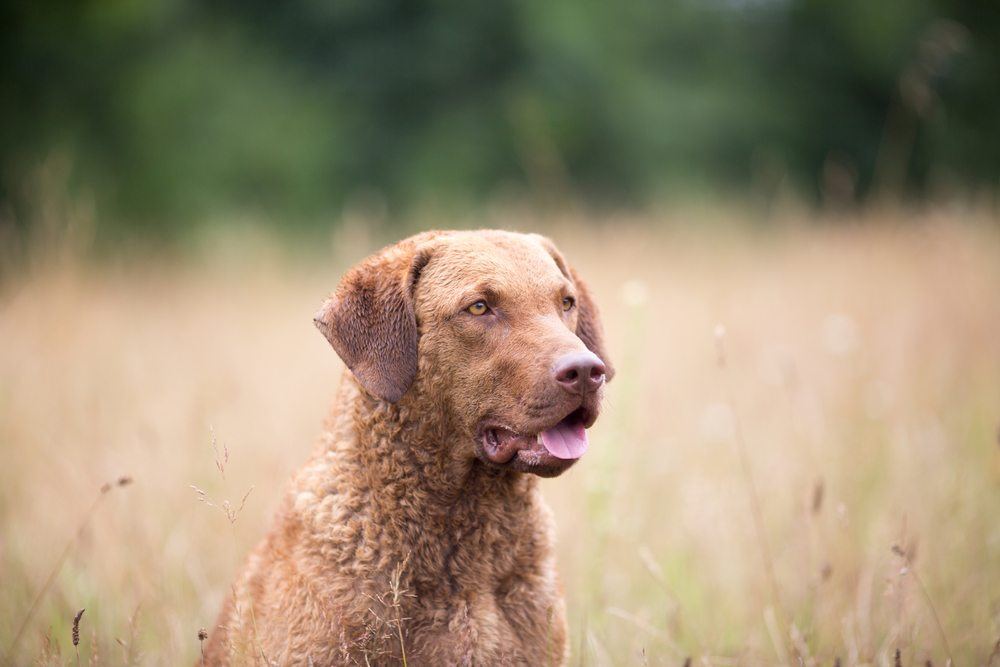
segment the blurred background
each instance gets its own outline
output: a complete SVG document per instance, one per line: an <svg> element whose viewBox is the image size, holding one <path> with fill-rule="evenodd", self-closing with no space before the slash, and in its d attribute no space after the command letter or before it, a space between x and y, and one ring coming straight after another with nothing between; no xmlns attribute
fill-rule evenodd
<svg viewBox="0 0 1000 667"><path fill-rule="evenodd" d="M568 602L573 665L1000 665L1000 3L949 0L684 0L676 2L490 2L82 0L2 3L0 24L0 664L193 664L199 657L198 629L209 628L244 557L265 531L290 474L305 461L321 429L343 367L310 320L345 269L386 243L430 227L500 227L549 234L596 292L617 371L587 457L564 476L541 484L559 524L559 565Z"/></svg>
<svg viewBox="0 0 1000 667"><path fill-rule="evenodd" d="M93 207L96 237L173 236L222 217L242 217L280 229L328 228L353 209L397 221L418 212L470 214L486 206L560 207L571 201L604 210L646 210L651 206L734 198L751 205L757 218L787 198L824 208L854 207L881 197L914 202L971 201L995 208L1000 164L1000 7L988 2L928 1L707 0L703 2L376 2L116 0L109 2L5 3L0 58L0 214L3 225L23 230L44 214L45 200L57 193Z"/></svg>

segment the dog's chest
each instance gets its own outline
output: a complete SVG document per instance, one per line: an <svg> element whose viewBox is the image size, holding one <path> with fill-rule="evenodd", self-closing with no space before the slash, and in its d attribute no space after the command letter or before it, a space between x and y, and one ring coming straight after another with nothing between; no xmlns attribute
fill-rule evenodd
<svg viewBox="0 0 1000 667"><path fill-rule="evenodd" d="M543 591L532 591L522 588L521 595L513 596L490 590L462 593L459 599L451 599L445 607L423 610L427 622L422 626L414 624L411 638L414 654L421 664L481 665L486 664L531 664L531 656L543 655L546 648L538 639L540 635L555 636L563 631L539 632L539 627L559 621L554 614L536 614L532 611L540 606L538 597Z"/></svg>
<svg viewBox="0 0 1000 667"><path fill-rule="evenodd" d="M509 535L494 535L495 541L476 531L471 531L454 540L438 540L435 557L429 558L430 549L424 552L423 565L435 564L405 576L402 616L407 648L413 658L409 664L532 664L532 657L546 652L546 642L564 635L561 607L554 584L554 574L542 542L535 535L519 540L508 540Z"/></svg>

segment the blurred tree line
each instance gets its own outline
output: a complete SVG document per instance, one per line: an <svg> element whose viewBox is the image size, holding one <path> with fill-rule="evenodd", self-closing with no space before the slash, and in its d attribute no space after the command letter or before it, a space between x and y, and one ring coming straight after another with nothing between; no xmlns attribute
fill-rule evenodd
<svg viewBox="0 0 1000 667"><path fill-rule="evenodd" d="M606 2L571 0L464 2L427 0L7 0L0 10L0 219L27 225L39 194L35 177L56 161L68 192L93 199L103 225L168 233L216 216L251 214L307 225L358 201L375 203L399 214L427 204L472 206L504 198L544 203L565 198L629 208L709 193L769 195L783 189L820 204L846 206L880 195L916 198L995 195L1000 177L1000 3L968 0L701 0Z"/></svg>

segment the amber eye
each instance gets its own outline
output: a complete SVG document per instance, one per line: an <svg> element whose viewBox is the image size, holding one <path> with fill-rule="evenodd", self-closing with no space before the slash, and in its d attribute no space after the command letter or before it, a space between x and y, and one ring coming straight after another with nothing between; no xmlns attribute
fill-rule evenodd
<svg viewBox="0 0 1000 667"><path fill-rule="evenodd" d="M489 309L487 305L484 301L477 301L468 307L467 310L470 314L477 316L484 315Z"/></svg>
<svg viewBox="0 0 1000 667"><path fill-rule="evenodd" d="M563 311L568 311L572 309L575 304L575 298L567 296L562 299L562 307Z"/></svg>

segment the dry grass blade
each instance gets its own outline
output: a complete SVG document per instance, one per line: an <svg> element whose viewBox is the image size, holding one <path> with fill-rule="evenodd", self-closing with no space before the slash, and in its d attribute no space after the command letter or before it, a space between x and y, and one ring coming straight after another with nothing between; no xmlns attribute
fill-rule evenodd
<svg viewBox="0 0 1000 667"><path fill-rule="evenodd" d="M949 664L954 664L953 654L944 628L932 599L920 576L917 572L912 561L912 550L908 552L898 545L894 544L891 549L894 554L902 559L905 563L904 567L900 569L900 575L904 576L909 574L916 583L930 611L936 627L947 655Z"/></svg>
<svg viewBox="0 0 1000 667"><path fill-rule="evenodd" d="M198 501L203 503L210 507L217 509L225 515L230 524L234 525L245 507L247 499L254 489L252 485L244 494L238 507L233 507L229 500L224 500L218 504L214 502L206 491L194 485L188 486L195 491Z"/></svg>
<svg viewBox="0 0 1000 667"><path fill-rule="evenodd" d="M760 500L743 432L742 424L737 410L734 395L726 377L726 397L733 421L733 434L750 507L754 527L771 597L771 609L765 609L765 618L776 651L783 662L788 662L788 650L782 629L788 626L782 606L772 554L764 523ZM715 327L715 337L718 368L725 374L727 370L727 361L725 344L726 328L720 324Z"/></svg>
<svg viewBox="0 0 1000 667"><path fill-rule="evenodd" d="M111 490L116 487L124 487L132 483L133 479L129 476L123 476L112 482L107 482L101 486L95 499L84 515L74 534L67 543L57 559L44 583L34 597L11 642L4 656L4 664L12 664L13 658L25 631L36 613L41 601L52 586L73 548L84 533L97 509ZM78 643L78 634L74 645ZM80 622L78 616L76 623Z"/></svg>
<svg viewBox="0 0 1000 667"><path fill-rule="evenodd" d="M228 446L224 444L223 445L221 454L218 445L216 433L214 427L210 427L211 446L215 455L215 464L223 479L225 479L225 470L229 460L229 453Z"/></svg>
<svg viewBox="0 0 1000 667"><path fill-rule="evenodd" d="M90 667L97 667L100 663L99 643L96 628L92 630L91 639L91 652L88 663Z"/></svg>
<svg viewBox="0 0 1000 667"><path fill-rule="evenodd" d="M610 615L621 619L629 623L637 629L661 641L672 654L676 656L684 655L682 650L667 633L641 618L623 609L615 607L608 607L606 612Z"/></svg>
<svg viewBox="0 0 1000 667"><path fill-rule="evenodd" d="M407 658L403 630L403 625L404 619L402 615L402 598L408 594L401 584L401 580L402 574L408 560L408 558L403 562L397 565L392 574L390 581L391 605L395 613L394 625L396 629L400 647L402 663L404 667L407 667Z"/></svg>

